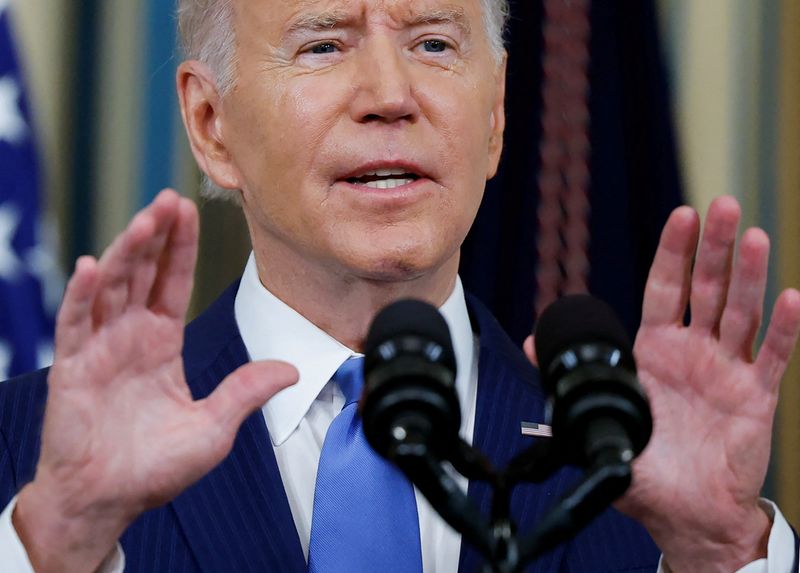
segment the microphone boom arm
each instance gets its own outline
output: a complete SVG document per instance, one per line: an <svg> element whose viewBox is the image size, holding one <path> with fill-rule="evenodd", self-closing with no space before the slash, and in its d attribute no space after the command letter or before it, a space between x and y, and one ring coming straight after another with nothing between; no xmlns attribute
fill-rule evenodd
<svg viewBox="0 0 800 573"><path fill-rule="evenodd" d="M491 534L492 530L479 510L459 486L453 477L447 473L441 463L441 458L433 454L422 436L405 428L397 434L404 437L400 440L393 440L389 450L389 457L399 467L426 498L432 506L446 522L459 532L483 554L489 557L495 554L496 543Z"/></svg>

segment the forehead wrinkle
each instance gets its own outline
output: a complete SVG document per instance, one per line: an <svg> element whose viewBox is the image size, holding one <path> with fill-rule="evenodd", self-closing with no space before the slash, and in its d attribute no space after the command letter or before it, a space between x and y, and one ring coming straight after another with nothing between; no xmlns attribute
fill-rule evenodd
<svg viewBox="0 0 800 573"><path fill-rule="evenodd" d="M291 20L284 33L284 38L296 33L306 31L323 31L340 27L357 25L357 21L367 15L363 13L356 15L347 10L334 8L314 13L304 13ZM470 36L472 31L468 16L462 6L452 5L420 11L411 8L409 16L403 17L394 17L393 19L412 27L425 25L448 24L457 26L466 36ZM307 6L316 2L305 0L302 5ZM382 11L393 11L380 1L383 6ZM366 6L362 10L367 11Z"/></svg>

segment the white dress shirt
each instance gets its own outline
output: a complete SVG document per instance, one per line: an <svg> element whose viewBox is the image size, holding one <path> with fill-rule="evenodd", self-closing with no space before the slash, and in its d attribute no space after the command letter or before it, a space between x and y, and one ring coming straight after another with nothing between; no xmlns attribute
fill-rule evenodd
<svg viewBox="0 0 800 573"><path fill-rule="evenodd" d="M259 279L252 254L244 273L235 303L235 317L251 360L278 359L294 364L301 374L298 383L274 396L262 409L303 551L307 558L317 468L327 428L343 406L344 398L336 385L329 382L338 367L355 352L339 343L266 290ZM468 443L472 440L476 410L478 346L470 324L461 283L458 279L453 292L440 309L451 330L458 369L456 386L462 411L461 435ZM458 566L461 537L440 518L421 495L415 490L419 515L423 568L425 573L456 573ZM768 545L768 558L752 562L735 573L791 573L794 556L794 537L790 527L774 504L764 501L764 508L773 520ZM11 523L16 497L0 515L0 560L4 573L34 573L24 549ZM123 573L124 555L119 547L102 569L102 573ZM459 478L460 485L466 489L466 479ZM658 572L669 573L662 564Z"/></svg>
<svg viewBox="0 0 800 573"><path fill-rule="evenodd" d="M343 362L357 353L341 344L281 301L264 288L259 279L252 254L244 273L235 302L235 314L242 338L251 360L279 359L295 365L301 374L298 383L275 396L264 406L263 411L293 517L306 559L308 554L316 476L322 447L328 427L344 406L344 398L337 385L329 381ZM451 331L457 366L456 387L462 411L461 437L471 443L473 433L477 387L477 340L472 332L461 282L457 281L454 291L440 309ZM425 572L457 573L461 536L442 520L419 492L415 489L419 519L423 567ZM458 475L459 484L466 490L467 480Z"/></svg>

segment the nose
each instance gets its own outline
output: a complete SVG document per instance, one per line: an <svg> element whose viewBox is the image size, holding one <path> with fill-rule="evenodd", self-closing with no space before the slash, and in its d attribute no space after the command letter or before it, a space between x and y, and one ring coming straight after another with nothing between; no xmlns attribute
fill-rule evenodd
<svg viewBox="0 0 800 573"><path fill-rule="evenodd" d="M351 103L351 115L354 121L362 123L376 122L383 123L394 123L400 121L414 122L419 113L419 106L414 94L415 89L412 71L412 63L389 38L373 38L363 46L359 55L355 80L356 91Z"/></svg>

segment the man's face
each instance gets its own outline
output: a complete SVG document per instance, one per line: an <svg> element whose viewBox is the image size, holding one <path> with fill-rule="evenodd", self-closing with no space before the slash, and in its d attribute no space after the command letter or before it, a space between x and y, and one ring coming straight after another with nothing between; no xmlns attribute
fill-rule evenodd
<svg viewBox="0 0 800 573"><path fill-rule="evenodd" d="M257 251L290 253L296 264L372 280L408 280L458 261L458 250L476 214L487 178L495 173L502 145L504 65L498 65L490 50L479 0L241 0L234 2L238 65L236 87L222 100L221 129L238 181Z"/></svg>

